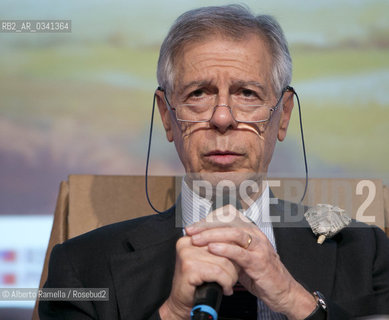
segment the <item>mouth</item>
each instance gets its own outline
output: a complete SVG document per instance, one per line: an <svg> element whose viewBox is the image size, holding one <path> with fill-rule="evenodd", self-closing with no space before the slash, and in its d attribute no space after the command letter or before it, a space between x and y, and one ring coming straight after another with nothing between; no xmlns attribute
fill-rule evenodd
<svg viewBox="0 0 389 320"><path fill-rule="evenodd" d="M227 150L224 151L220 150L216 150L209 152L204 155L205 158L214 165L218 166L227 167L233 165L239 158L243 157L243 154L241 153L236 152Z"/></svg>

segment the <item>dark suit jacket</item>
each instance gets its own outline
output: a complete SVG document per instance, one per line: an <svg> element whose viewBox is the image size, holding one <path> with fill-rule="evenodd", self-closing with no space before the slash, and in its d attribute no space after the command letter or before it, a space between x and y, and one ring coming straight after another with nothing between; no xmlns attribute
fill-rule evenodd
<svg viewBox="0 0 389 320"><path fill-rule="evenodd" d="M51 319L159 319L158 309L170 294L175 262L175 243L182 234L182 229L176 226L176 211L174 207L162 214L144 217L107 226L74 238L54 247L51 255L48 278L44 287L109 288L109 301L102 302L74 301L69 302L41 301L39 307L40 320ZM343 230L333 238L325 241L322 245L316 244L316 238L304 220L289 228L282 224L273 224L278 254L292 276L310 291L320 291L327 298L329 307L329 319L347 319L357 316L372 314L389 314L389 240L380 229L353 222L351 226ZM280 200L278 205L271 205L271 216L282 216L287 203ZM298 207L291 204L292 214L296 214Z"/></svg>

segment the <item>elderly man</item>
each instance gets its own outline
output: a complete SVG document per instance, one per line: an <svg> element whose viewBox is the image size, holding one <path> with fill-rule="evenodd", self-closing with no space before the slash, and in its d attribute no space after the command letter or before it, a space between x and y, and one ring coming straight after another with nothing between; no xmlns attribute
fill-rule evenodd
<svg viewBox="0 0 389 320"><path fill-rule="evenodd" d="M293 106L293 89L289 86L291 79L291 60L285 38L277 22L269 16L253 16L244 6L204 7L184 13L171 28L161 48L158 69L157 102L168 141L174 143L187 174L183 182L181 195L176 206L163 213L107 226L70 240L53 248L46 287L110 288L109 302L84 301L40 302L40 319L188 319L193 306L196 288L204 283L217 282L224 294L219 317L233 319L346 319L356 316L389 312L389 241L381 230L355 223L319 246L306 221L278 226L265 217L286 215L283 201L269 209L269 189L264 181L277 139L281 141L285 138ZM215 205L216 197L195 187L197 182L205 182L213 193L222 181L228 181L240 191L247 180L257 184L244 193L236 192L236 207ZM290 205L292 215L302 208ZM254 310L247 301L254 302Z"/></svg>

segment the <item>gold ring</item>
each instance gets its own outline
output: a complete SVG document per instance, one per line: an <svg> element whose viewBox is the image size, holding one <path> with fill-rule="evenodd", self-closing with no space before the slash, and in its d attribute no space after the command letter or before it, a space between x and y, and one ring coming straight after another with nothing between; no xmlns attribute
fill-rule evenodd
<svg viewBox="0 0 389 320"><path fill-rule="evenodd" d="M248 238L246 246L245 245L244 249L248 249L252 241L252 237L249 233L248 236L250 238Z"/></svg>

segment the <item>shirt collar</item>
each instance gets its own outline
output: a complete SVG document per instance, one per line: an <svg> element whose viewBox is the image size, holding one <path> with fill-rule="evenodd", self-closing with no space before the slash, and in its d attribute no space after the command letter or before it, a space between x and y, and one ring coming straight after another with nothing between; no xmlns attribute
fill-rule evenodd
<svg viewBox="0 0 389 320"><path fill-rule="evenodd" d="M201 197L196 193L192 191L185 181L185 179L182 179L181 195L182 217L184 227L205 218L211 210L212 202L205 198ZM270 212L269 207L269 187L266 181L266 185L261 195L252 203L248 209L243 211L243 214L257 225L261 229L266 224L267 226L270 222L269 215Z"/></svg>

